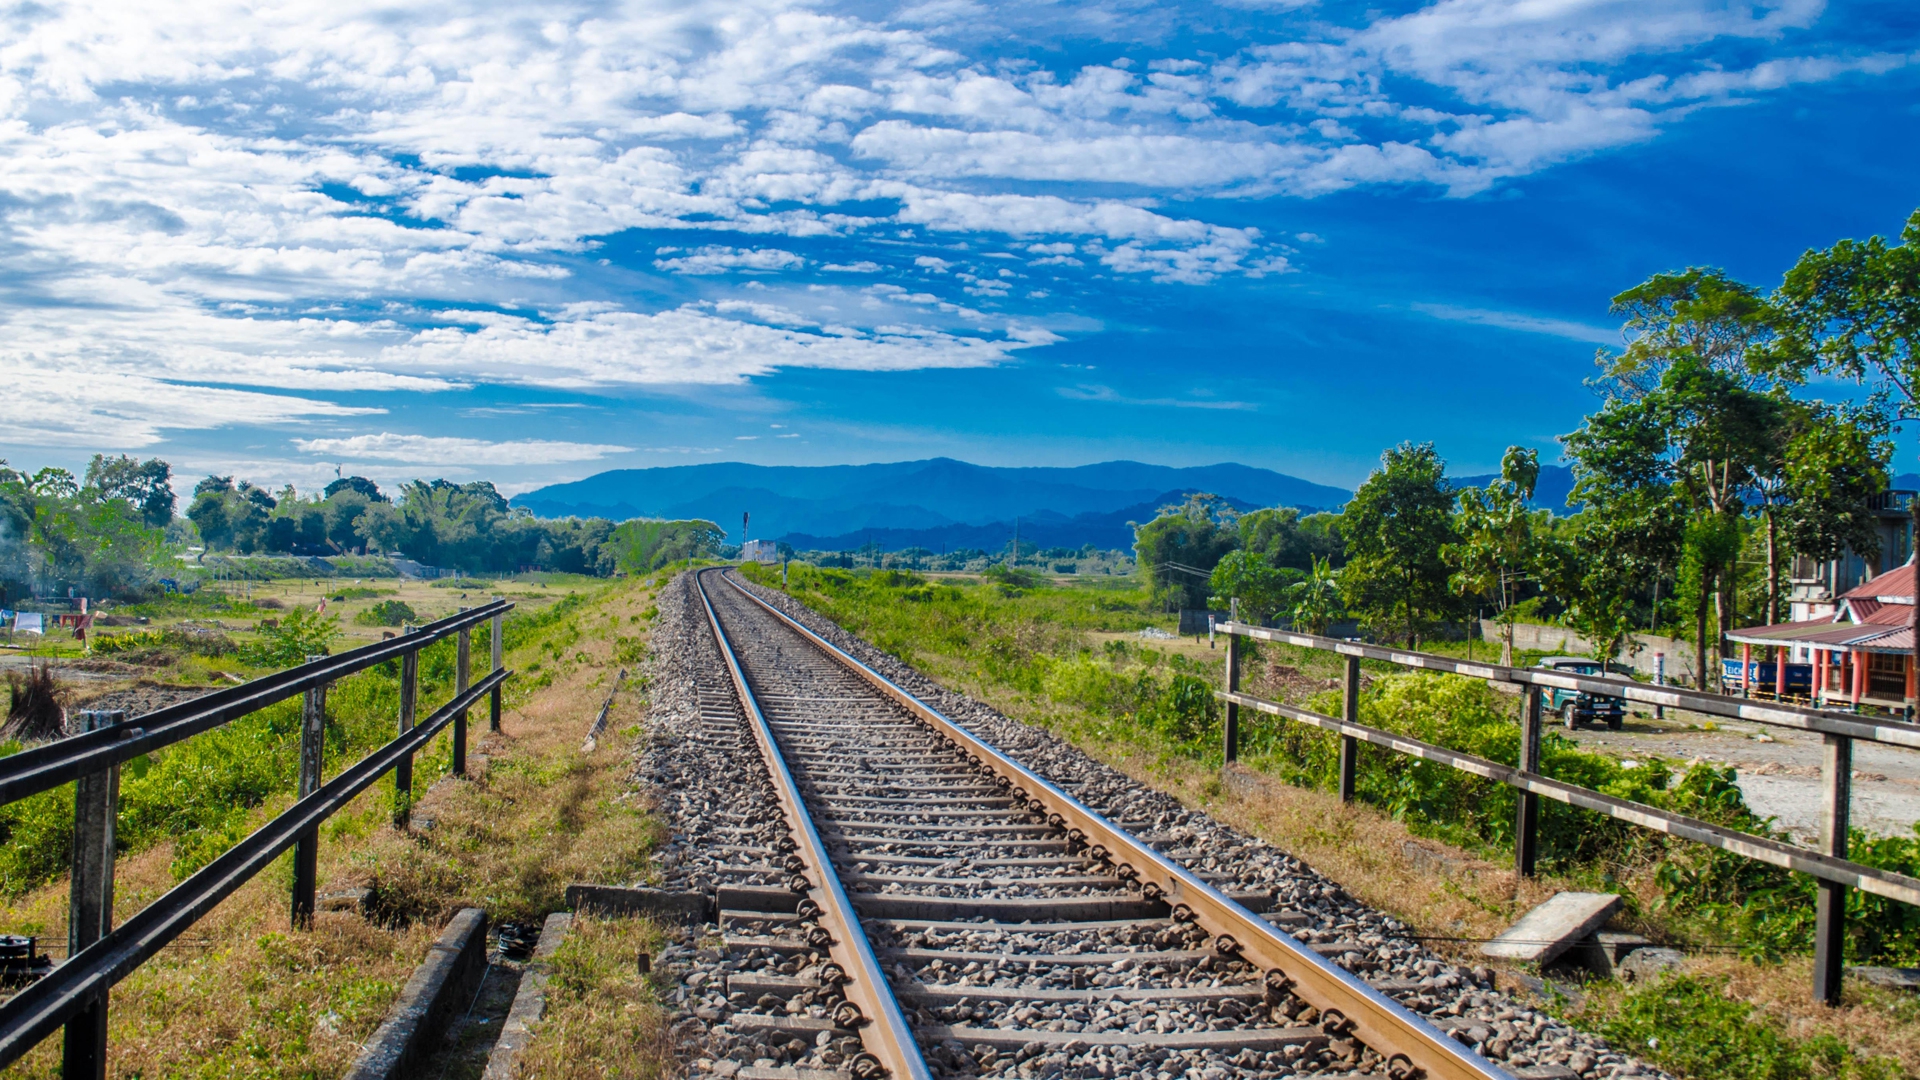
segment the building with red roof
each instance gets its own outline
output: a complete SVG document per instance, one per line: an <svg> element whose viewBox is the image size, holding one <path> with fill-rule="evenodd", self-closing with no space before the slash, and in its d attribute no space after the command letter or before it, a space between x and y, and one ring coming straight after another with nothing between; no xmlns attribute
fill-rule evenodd
<svg viewBox="0 0 1920 1080"><path fill-rule="evenodd" d="M1785 698L1806 696L1818 705L1868 706L1903 711L1915 695L1916 676L1914 666L1915 566L1911 559L1838 595L1825 616L1734 631L1727 638L1742 645L1740 660L1727 662L1724 685ZM1786 663L1754 662L1753 646L1771 647Z"/></svg>

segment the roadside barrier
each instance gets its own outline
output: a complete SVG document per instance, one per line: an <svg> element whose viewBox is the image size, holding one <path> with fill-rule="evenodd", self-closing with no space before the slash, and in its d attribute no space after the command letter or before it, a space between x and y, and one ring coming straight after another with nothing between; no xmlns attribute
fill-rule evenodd
<svg viewBox="0 0 1920 1080"><path fill-rule="evenodd" d="M453 727L452 775L465 775L467 713L486 697L491 729L499 730L502 685L511 673L502 666L502 621L512 602L500 600L415 628L401 636L308 663L131 719L91 716L84 732L0 760L0 806L75 781L76 791L68 960L0 1006L0 1069L10 1065L64 1025L63 1077L105 1078L109 990L291 847L295 852L290 921L297 930L313 925L319 825L390 771L394 777L395 826L409 825L413 757L444 729ZM118 927L112 926L115 836L120 765L297 695L303 698L297 802ZM398 736L323 784L325 693L329 683L391 660L400 661ZM454 695L423 721L416 722L420 650L450 637L457 641ZM493 669L476 683L469 678L472 628L491 622Z"/></svg>
<svg viewBox="0 0 1920 1080"><path fill-rule="evenodd" d="M1831 1005L1839 1002L1844 964L1846 890L1852 888L1920 906L1920 880L1847 861L1852 747L1856 740L1920 750L1920 726L1896 721L1876 722L1858 716L1781 703L1769 703L1629 680L1536 668L1513 668L1254 626L1232 620L1215 628L1228 636L1225 687L1214 696L1226 704L1224 755L1228 762L1238 760L1240 709L1250 709L1340 734L1338 789L1343 802L1354 799L1358 744L1363 741L1514 787L1520 791L1515 834L1515 868L1530 877L1535 869L1541 796L1817 878L1813 997ZM1822 840L1818 851L1727 828L1539 775L1543 690L1553 689L1617 697L1628 701L1819 733L1825 741ZM1518 685L1525 693L1518 767L1466 754L1358 723L1361 659ZM1346 657L1342 717L1337 718L1240 692L1242 637L1340 654Z"/></svg>

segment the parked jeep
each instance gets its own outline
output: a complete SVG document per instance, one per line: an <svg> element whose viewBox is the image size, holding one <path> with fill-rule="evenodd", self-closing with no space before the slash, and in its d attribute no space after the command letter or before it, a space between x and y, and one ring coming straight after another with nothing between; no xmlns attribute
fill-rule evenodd
<svg viewBox="0 0 1920 1080"><path fill-rule="evenodd" d="M1558 715L1569 730L1575 729L1584 723L1604 721L1608 728L1619 731L1624 725L1625 703L1621 698L1554 688L1542 688L1542 707L1546 712ZM1601 662L1587 658L1571 657L1548 657L1539 662L1536 667L1573 674L1599 676L1609 674Z"/></svg>

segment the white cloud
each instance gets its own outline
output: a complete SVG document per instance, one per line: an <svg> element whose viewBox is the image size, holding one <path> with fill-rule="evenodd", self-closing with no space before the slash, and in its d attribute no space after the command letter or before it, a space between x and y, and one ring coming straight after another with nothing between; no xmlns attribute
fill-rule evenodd
<svg viewBox="0 0 1920 1080"><path fill-rule="evenodd" d="M706 246L674 257L654 260L653 266L676 273L700 275L724 273L730 270L772 272L797 268L806 264L806 260L797 254L779 249L739 249L723 246ZM682 249L668 247L658 249L661 254L677 252Z"/></svg>
<svg viewBox="0 0 1920 1080"><path fill-rule="evenodd" d="M1599 327L1567 320L1552 319L1513 312L1428 303L1416 303L1409 305L1413 310L1437 319L1464 322L1530 333L1546 334L1578 341L1618 345L1620 335L1618 328Z"/></svg>
<svg viewBox="0 0 1920 1080"><path fill-rule="evenodd" d="M478 439L397 434L386 432L377 434L293 440L295 446L305 453L352 459L372 458L421 465L539 465L596 460L615 454L631 452L632 447L544 440L490 441Z"/></svg>
<svg viewBox="0 0 1920 1080"><path fill-rule="evenodd" d="M723 311L719 305L689 305L651 315L580 304L545 320L520 317L497 317L476 328L448 326L422 331L406 344L387 348L382 363L395 369L461 370L488 382L568 388L676 384L732 384L788 367L875 371L978 367L1001 363L1017 350L1060 340L1045 329L1013 324L993 336L968 335L892 322L867 329L839 326L804 329L805 317L771 307L729 302ZM785 325L725 317L728 313L750 314Z"/></svg>
<svg viewBox="0 0 1920 1080"><path fill-rule="evenodd" d="M41 364L34 359L0 359L0 382L6 386L6 407L0 410L0 444L94 448L98 450L136 449L157 443L165 430L207 429L239 424L279 425L319 418L374 414L384 410L348 407L299 397L177 384L123 371Z"/></svg>
<svg viewBox="0 0 1920 1080"><path fill-rule="evenodd" d="M843 264L830 263L821 265L820 269L827 272L862 273L874 273L882 269L881 264L868 260L861 260L856 262Z"/></svg>

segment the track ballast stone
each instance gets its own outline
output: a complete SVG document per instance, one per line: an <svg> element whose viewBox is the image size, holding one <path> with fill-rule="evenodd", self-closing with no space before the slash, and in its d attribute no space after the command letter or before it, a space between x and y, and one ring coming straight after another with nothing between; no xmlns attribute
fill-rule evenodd
<svg viewBox="0 0 1920 1080"><path fill-rule="evenodd" d="M758 596L1221 888L1269 893L1281 928L1369 981L1517 1075L1612 1080L1664 1074L1492 989L1489 971L1461 969L1429 953L1400 922L1365 906L1279 848L1230 828L1112 769L1044 731L1008 718L982 703L948 690L781 593L742 582ZM903 1002L916 1026L955 1025L1116 1034L1235 1028L1252 1023L1244 1002L1206 992L1243 982L1247 974L1214 970L1211 958L1168 959L1188 927L1119 928L1099 934L1009 933L1007 926L900 930L883 920L868 920L868 934L892 956L894 985L942 984L944 999ZM654 693L647 739L638 754L635 780L648 785L672 833L660 857L658 888L709 890L717 885L778 885L785 826L758 750L744 723L689 571L661 591L651 657ZM672 993L675 1043L693 1070L727 1077L808 1077L808 1070L843 1071L861 1048L851 1032L833 1030L828 1007L814 992L728 993L728 986L811 979L819 963L780 939L780 917L762 924L721 926L689 931L659 958L679 981ZM1056 1043L1031 1043L1016 1051L980 1053L951 1040L926 1046L929 1064L945 1074L1017 1077L1139 1077L1143 1080L1260 1080L1291 1075L1345 1075L1375 1060L1370 1051L1310 1053L1295 1045L1265 1053ZM1097 966L1020 960L1080 952L1121 953L1135 950L1162 954ZM910 960L927 949L980 954L966 963ZM1113 986L1118 996L1090 1003L1059 992ZM1158 1001L1124 993L1142 987L1177 991ZM954 985L977 986L980 994L953 1000ZM936 876L938 864L907 872ZM884 850L913 855L912 844Z"/></svg>

